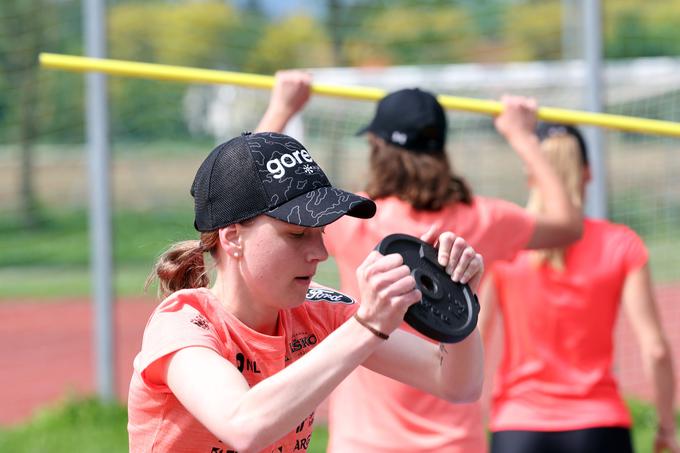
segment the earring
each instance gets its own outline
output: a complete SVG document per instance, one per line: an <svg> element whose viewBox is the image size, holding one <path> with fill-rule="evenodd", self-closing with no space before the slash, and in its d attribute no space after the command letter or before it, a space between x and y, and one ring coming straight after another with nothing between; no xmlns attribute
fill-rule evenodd
<svg viewBox="0 0 680 453"><path fill-rule="evenodd" d="M239 252L234 252L233 255L235 257L239 257Z"/></svg>

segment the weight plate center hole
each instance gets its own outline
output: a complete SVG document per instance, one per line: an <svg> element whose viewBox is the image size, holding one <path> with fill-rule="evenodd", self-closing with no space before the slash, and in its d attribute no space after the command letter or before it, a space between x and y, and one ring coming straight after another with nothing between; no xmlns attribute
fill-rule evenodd
<svg viewBox="0 0 680 453"><path fill-rule="evenodd" d="M434 294L437 293L437 285L435 281L429 276L425 274L421 274L419 277L419 281L421 289L430 294Z"/></svg>

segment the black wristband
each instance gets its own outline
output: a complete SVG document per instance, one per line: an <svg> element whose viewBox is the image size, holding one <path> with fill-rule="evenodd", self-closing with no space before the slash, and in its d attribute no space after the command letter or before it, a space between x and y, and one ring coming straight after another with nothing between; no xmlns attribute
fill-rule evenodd
<svg viewBox="0 0 680 453"><path fill-rule="evenodd" d="M378 337L386 341L389 337L389 335L383 333L369 325L365 320L359 317L358 313L355 313L353 317L360 324L367 329L372 333Z"/></svg>

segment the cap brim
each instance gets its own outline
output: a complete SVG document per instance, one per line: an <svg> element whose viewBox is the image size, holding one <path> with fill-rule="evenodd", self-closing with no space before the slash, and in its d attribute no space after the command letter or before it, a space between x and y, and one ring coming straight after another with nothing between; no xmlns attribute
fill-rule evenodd
<svg viewBox="0 0 680 453"><path fill-rule="evenodd" d="M345 215L361 218L370 218L376 213L376 204L371 200L337 188L326 186L305 193L267 212L267 215L289 223L307 227L320 227L331 223Z"/></svg>

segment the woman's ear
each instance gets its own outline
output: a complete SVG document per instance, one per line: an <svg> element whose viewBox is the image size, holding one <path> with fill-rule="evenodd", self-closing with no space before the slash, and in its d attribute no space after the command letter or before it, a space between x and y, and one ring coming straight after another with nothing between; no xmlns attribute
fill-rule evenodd
<svg viewBox="0 0 680 453"><path fill-rule="evenodd" d="M220 247L228 256L237 258L242 255L242 250L240 232L237 224L233 224L219 229L219 239Z"/></svg>
<svg viewBox="0 0 680 453"><path fill-rule="evenodd" d="M590 182L592 178L592 174L589 166L585 166L583 169L583 181L584 185L589 183Z"/></svg>

